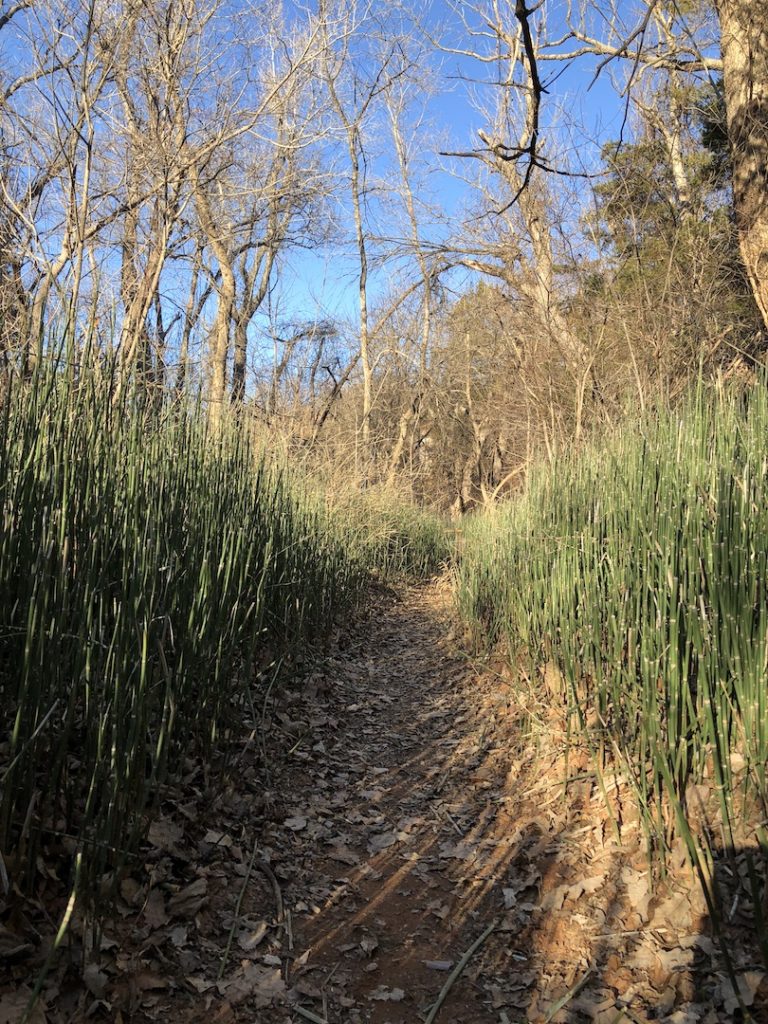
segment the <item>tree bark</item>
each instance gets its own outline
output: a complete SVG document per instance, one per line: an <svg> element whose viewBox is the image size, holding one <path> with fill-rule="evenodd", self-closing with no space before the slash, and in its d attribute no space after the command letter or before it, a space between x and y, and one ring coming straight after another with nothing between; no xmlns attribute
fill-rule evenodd
<svg viewBox="0 0 768 1024"><path fill-rule="evenodd" d="M729 143L732 156L734 204L741 254L755 299L765 325L768 330L768 5L762 0L716 0L720 23L724 87Z"/></svg>
<svg viewBox="0 0 768 1024"><path fill-rule="evenodd" d="M209 421L214 430L218 428L222 420L226 389L227 364L230 345L230 327L235 300L236 283L231 257L224 240L223 232L219 231L208 197L200 178L199 168L192 164L192 179L196 210L202 230L218 264L220 279L217 284L218 300L210 347L211 373L209 391Z"/></svg>

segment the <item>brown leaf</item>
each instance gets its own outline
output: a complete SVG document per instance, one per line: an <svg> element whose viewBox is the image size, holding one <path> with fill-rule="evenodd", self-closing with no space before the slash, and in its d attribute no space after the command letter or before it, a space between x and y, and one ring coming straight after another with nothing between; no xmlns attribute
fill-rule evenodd
<svg viewBox="0 0 768 1024"><path fill-rule="evenodd" d="M457 843L447 842L441 844L439 848L440 856L445 859L467 860L475 855L477 851L476 844L469 841L464 840Z"/></svg>
<svg viewBox="0 0 768 1024"><path fill-rule="evenodd" d="M128 904L135 907L142 901L144 889L136 880L129 876L121 880L119 887L121 898Z"/></svg>
<svg viewBox="0 0 768 1024"><path fill-rule="evenodd" d="M208 830L203 838L203 842L225 848L231 848L233 845L233 840L228 834L213 830Z"/></svg>
<svg viewBox="0 0 768 1024"><path fill-rule="evenodd" d="M307 819L301 815L297 815L284 820L284 826L294 832L300 831L306 828L307 824Z"/></svg>
<svg viewBox="0 0 768 1024"><path fill-rule="evenodd" d="M360 862L360 857L352 850L347 846L340 843L333 844L328 855L330 859L344 864L350 866L357 866Z"/></svg>
<svg viewBox="0 0 768 1024"><path fill-rule="evenodd" d="M165 901L161 892L157 888L150 891L145 904L143 913L146 921L154 930L162 927L170 921L165 906Z"/></svg>
<svg viewBox="0 0 768 1024"><path fill-rule="evenodd" d="M254 926L240 932L238 936L238 944L244 951L249 952L255 949L264 939L268 931L268 924L264 921L260 921Z"/></svg>
<svg viewBox="0 0 768 1024"><path fill-rule="evenodd" d="M249 961L244 961L229 979L218 984L219 991L233 1006L247 999L255 999L256 1008L265 1008L285 993L286 987L279 968L257 965Z"/></svg>
<svg viewBox="0 0 768 1024"><path fill-rule="evenodd" d="M632 908L639 916L642 922L647 922L649 918L649 906L651 895L648 873L637 871L626 865L621 871L621 879L624 885L626 894Z"/></svg>
<svg viewBox="0 0 768 1024"><path fill-rule="evenodd" d="M149 970L141 970L131 976L131 982L135 989L142 992L147 991L163 990L169 988L169 980Z"/></svg>
<svg viewBox="0 0 768 1024"><path fill-rule="evenodd" d="M305 979L298 981L293 990L297 995L316 1000L322 1000L323 994L319 987Z"/></svg>
<svg viewBox="0 0 768 1024"><path fill-rule="evenodd" d="M34 951L34 946L16 933L0 925L0 960L8 961L16 959L21 959L27 956Z"/></svg>
<svg viewBox="0 0 768 1024"><path fill-rule="evenodd" d="M172 917L192 918L206 901L208 889L207 879L203 877L197 879L182 889L171 898L168 905L168 909Z"/></svg>
<svg viewBox="0 0 768 1024"><path fill-rule="evenodd" d="M185 979L199 994L203 994L215 986L216 983L201 977L189 976Z"/></svg>
<svg viewBox="0 0 768 1024"><path fill-rule="evenodd" d="M753 1005L756 994L765 976L764 972L758 971L751 971L737 977L739 995L744 1006L749 1007ZM739 999L730 980L725 979L722 983L720 989L720 995L724 1002L724 1009L730 1014L734 1014L739 1007Z"/></svg>
<svg viewBox="0 0 768 1024"><path fill-rule="evenodd" d="M83 971L83 980L90 993L97 999L102 1000L105 998L106 990L110 980L108 975L100 969L97 964L88 964Z"/></svg>
<svg viewBox="0 0 768 1024"><path fill-rule="evenodd" d="M148 833L148 840L154 846L166 852L170 853L174 852L176 845L183 837L183 829L169 818L162 817L153 821L150 826Z"/></svg>
<svg viewBox="0 0 768 1024"><path fill-rule="evenodd" d="M32 992L25 986L16 991L0 996L0 1024L20 1024L23 1018ZM27 1019L28 1024L46 1024L47 1019L38 999Z"/></svg>
<svg viewBox="0 0 768 1024"><path fill-rule="evenodd" d="M380 852L394 845L397 841L397 835L393 832L387 832L374 835L369 839L368 848L374 853Z"/></svg>

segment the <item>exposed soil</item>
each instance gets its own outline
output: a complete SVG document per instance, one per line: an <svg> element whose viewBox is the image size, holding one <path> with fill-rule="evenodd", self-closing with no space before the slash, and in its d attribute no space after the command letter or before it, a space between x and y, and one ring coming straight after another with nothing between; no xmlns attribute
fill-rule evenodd
<svg viewBox="0 0 768 1024"><path fill-rule="evenodd" d="M32 1017L37 1023L81 1020L362 1024L568 1022L666 1021L673 1024L738 1020L742 1011L712 934L703 898L680 849L673 854L670 877L654 889L637 825L626 808L617 836L585 756L564 760L561 721L545 702L522 715L511 679L487 666L481 671L464 655L452 621L449 586L442 581L396 593L381 591L366 618L345 626L315 670L280 698L265 754L245 735L239 743L233 783L217 796L203 766L190 764L188 776L166 795L141 861L121 882L120 901L88 969L73 966L88 944L88 933L75 921L71 962L62 961L45 986L46 1010ZM14 906L0 929L0 952L16 943L6 985L0 984L0 1024L15 1022L46 948L33 908ZM737 857L726 888L733 901L726 928L743 1005L765 1021L768 987L747 935L752 913ZM62 896L53 878L41 878L39 905L55 919ZM457 965L478 939L482 939L433 1011Z"/></svg>

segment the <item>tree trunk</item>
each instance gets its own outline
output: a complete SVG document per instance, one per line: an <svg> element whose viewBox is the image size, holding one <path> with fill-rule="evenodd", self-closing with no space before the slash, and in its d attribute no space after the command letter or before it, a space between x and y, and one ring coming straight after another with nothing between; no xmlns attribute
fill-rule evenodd
<svg viewBox="0 0 768 1024"><path fill-rule="evenodd" d="M242 404L245 399L246 384L247 352L248 344L247 331L249 320L247 313L242 312L235 319L234 342L234 353L232 373L231 399L234 404Z"/></svg>
<svg viewBox="0 0 768 1024"><path fill-rule="evenodd" d="M765 325L768 330L768 4L763 0L717 0L717 9L720 20L724 86L728 133L733 169L734 202L741 254L752 290Z"/></svg>
<svg viewBox="0 0 768 1024"><path fill-rule="evenodd" d="M210 346L210 357L211 371L209 393L209 421L214 430L218 429L222 419L226 390L227 365L229 350L230 327L236 294L236 286L231 257L224 240L224 233L218 229L210 203L200 179L199 167L192 164L192 180L196 208L200 225L218 263L220 279L217 285L218 299Z"/></svg>

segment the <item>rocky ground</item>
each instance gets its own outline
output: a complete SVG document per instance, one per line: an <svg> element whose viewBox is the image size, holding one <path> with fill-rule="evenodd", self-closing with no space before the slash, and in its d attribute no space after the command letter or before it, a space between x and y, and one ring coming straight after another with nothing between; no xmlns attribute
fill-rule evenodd
<svg viewBox="0 0 768 1024"><path fill-rule="evenodd" d="M723 927L734 968L731 978L713 936L705 902L681 849L674 849L667 880L653 885L637 823L625 807L617 834L585 754L563 758L562 723L546 701L521 708L511 678L487 665L480 669L464 654L452 620L449 584L439 581L397 592L380 591L368 616L341 629L325 656L267 712L272 724L266 746L246 730L232 752L232 782L222 793L208 768L190 762L187 776L168 789L140 861L123 877L115 913L96 940L76 917L66 952L47 977L43 1003L29 1018L37 1024L88 1020L296 1024L305 1021L333 1024L507 1024L557 1022L705 1024L742 1019L747 1006L758 1021L767 1020L768 986L751 939L753 916L743 859L736 853L725 868L726 920ZM64 893L51 863L41 863L39 897L34 906L7 899L0 921L0 1024L17 1024L49 944L43 921L56 919Z"/></svg>

